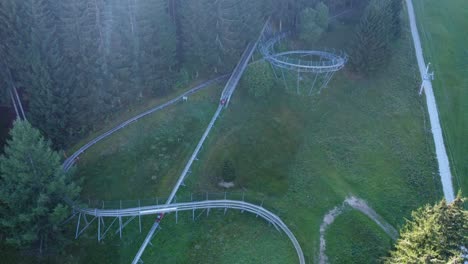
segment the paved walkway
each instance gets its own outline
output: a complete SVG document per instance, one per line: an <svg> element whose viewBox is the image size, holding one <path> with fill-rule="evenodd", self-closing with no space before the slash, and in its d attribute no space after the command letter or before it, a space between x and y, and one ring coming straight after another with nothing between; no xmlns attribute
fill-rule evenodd
<svg viewBox="0 0 468 264"><path fill-rule="evenodd" d="M435 147L439 170L445 199L449 202L454 201L454 193L449 161L444 143L444 141L438 113L437 106L433 90L431 81L425 78L426 70L426 64L424 60L422 47L417 27L414 9L412 0L406 0L406 1L410 23L411 31L413 38L418 65L423 82L426 99Z"/></svg>

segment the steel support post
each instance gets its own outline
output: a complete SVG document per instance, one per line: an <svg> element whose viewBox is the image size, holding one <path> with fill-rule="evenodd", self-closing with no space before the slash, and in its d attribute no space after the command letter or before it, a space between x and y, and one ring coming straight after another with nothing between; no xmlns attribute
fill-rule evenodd
<svg viewBox="0 0 468 264"><path fill-rule="evenodd" d="M99 217L98 220L98 242L100 242L101 238L101 217Z"/></svg>
<svg viewBox="0 0 468 264"><path fill-rule="evenodd" d="M267 62L270 66L273 72L276 79L280 79L279 78L276 72L275 68L272 64Z"/></svg>
<svg viewBox="0 0 468 264"><path fill-rule="evenodd" d="M123 217L119 216L119 233L121 239L122 237L122 218Z"/></svg>
<svg viewBox="0 0 468 264"><path fill-rule="evenodd" d="M313 88L315 87L315 84L318 77L319 73L315 73L315 77L312 85L309 92L309 96L312 95Z"/></svg>
<svg viewBox="0 0 468 264"><path fill-rule="evenodd" d="M141 208L140 210L141 205L140 200L138 200L139 212L140 212L139 215L139 228L140 234L142 229L141 226Z"/></svg>
<svg viewBox="0 0 468 264"><path fill-rule="evenodd" d="M283 69L281 67L281 70L283 81L287 90L289 90L285 77Z"/></svg>
<svg viewBox="0 0 468 264"><path fill-rule="evenodd" d="M81 218L81 214L80 212L78 219L76 230L75 240L76 239L78 238L80 224Z"/></svg>
<svg viewBox="0 0 468 264"><path fill-rule="evenodd" d="M329 73L326 78L324 83L321 87L319 91L319 95L320 94L322 90L326 87L333 76L335 72L333 71Z"/></svg>
<svg viewBox="0 0 468 264"><path fill-rule="evenodd" d="M296 88L296 92L299 96L300 95L299 88L300 76L300 72L298 69L297 74Z"/></svg>

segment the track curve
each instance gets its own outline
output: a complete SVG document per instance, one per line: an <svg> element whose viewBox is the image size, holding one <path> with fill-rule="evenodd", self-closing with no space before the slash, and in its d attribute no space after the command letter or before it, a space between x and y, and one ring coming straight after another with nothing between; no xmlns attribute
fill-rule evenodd
<svg viewBox="0 0 468 264"><path fill-rule="evenodd" d="M62 165L64 170L67 171L73 166L77 158L88 149L100 141L104 139L134 122L148 115L165 108L183 99L183 97L190 95L226 78L230 76L227 74L218 77L214 79L204 82L176 97L164 103L135 116L102 134L90 141L83 146L66 159Z"/></svg>
<svg viewBox="0 0 468 264"><path fill-rule="evenodd" d="M66 197L63 199L72 206L74 211L80 214L92 216L96 218L111 217L117 217L119 218L128 216L133 217L139 216L200 209L209 209L224 208L241 210L256 214L271 223L276 229L281 230L286 234L293 244L299 259L299 264L305 264L305 258L301 247L294 235L284 222L276 215L262 207L242 201L228 200L210 200L198 202L182 203L171 203L179 187L182 183L186 174L213 125L223 108L226 107L259 41L269 22L269 18L263 27L261 35L257 41L253 43L249 43L240 61L234 70L221 96L221 101L216 112L190 160L187 164L169 198L165 205L156 205L144 207L121 209L110 209L84 208L76 205ZM212 84L228 77L230 75L224 75L203 83L195 87L173 99L161 105L157 106L126 121L108 131L92 140L83 146L65 160L62 166L65 171L68 171L74 164L77 157L95 144L107 137L145 116L160 110L175 103L180 100L185 96L192 94ZM153 233L159 224L157 222L152 228L145 241L151 239ZM144 243L134 259L138 261L146 245Z"/></svg>
<svg viewBox="0 0 468 264"><path fill-rule="evenodd" d="M110 209L94 209L76 208L74 209L84 214L96 217L125 217L149 215L165 213L203 209L232 209L250 212L261 217L273 225L276 229L281 230L288 236L294 247L298 256L300 264L305 264L305 258L301 247L299 243L292 232L282 220L275 214L260 206L242 201L230 200L207 200L207 201L180 203L166 204L142 207L137 208L119 209L112 210Z"/></svg>
<svg viewBox="0 0 468 264"><path fill-rule="evenodd" d="M274 46L277 44L289 34L286 33L281 33L268 39L268 37L264 36L265 40L263 45L261 46L260 50L265 60L266 60L273 65L285 69L293 69L300 72L309 72L318 73L335 72L340 70L344 67L348 60L348 56L344 52L330 51L306 50L294 50L276 53ZM308 57L317 58L314 60L297 58L299 57L303 58Z"/></svg>

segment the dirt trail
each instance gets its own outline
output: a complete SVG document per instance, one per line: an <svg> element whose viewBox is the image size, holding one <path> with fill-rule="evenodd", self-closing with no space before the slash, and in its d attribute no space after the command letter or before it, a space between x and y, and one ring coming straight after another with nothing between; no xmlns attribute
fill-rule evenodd
<svg viewBox="0 0 468 264"><path fill-rule="evenodd" d="M370 207L368 205L365 201L353 196L349 196L351 197L346 198L342 205L336 207L331 210L324 216L323 221L320 227L320 245L319 260L319 264L324 264L328 263L328 259L325 253L326 249L326 245L325 234L327 227L333 223L336 218L343 213L345 209L350 208L357 210L361 212L367 216L383 229L385 233L389 235L393 240L397 240L398 233L396 229L387 222Z"/></svg>

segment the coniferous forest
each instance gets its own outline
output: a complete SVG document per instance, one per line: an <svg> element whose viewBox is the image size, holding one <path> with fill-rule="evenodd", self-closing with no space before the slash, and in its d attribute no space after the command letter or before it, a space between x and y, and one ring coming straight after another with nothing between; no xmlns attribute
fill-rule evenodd
<svg viewBox="0 0 468 264"><path fill-rule="evenodd" d="M298 21L298 14L303 8L315 6L318 1L242 0L87 0L78 1L72 0L55 1L49 0L33 0L27 1L5 0L0 2L0 53L1 59L0 97L3 104L9 103L8 87L16 86L27 109L28 120L53 142L56 148L68 147L77 139L85 135L116 111L145 98L161 96L193 79L229 72L236 62L246 43L254 38L266 17L272 14L286 29L294 29ZM328 0L327 4L338 7L355 1L341 0Z"/></svg>

